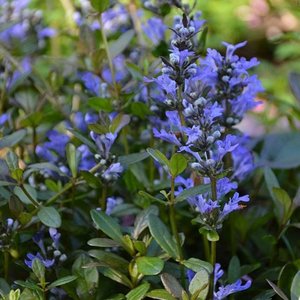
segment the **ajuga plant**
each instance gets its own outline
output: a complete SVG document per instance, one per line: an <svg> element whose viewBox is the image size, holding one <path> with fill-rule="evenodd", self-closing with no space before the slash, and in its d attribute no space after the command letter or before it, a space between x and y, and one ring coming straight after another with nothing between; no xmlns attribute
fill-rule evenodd
<svg viewBox="0 0 300 300"><path fill-rule="evenodd" d="M260 64L255 58L248 58L246 41L234 45L223 42L219 50L205 48L209 25L196 8L201 7L201 1L189 5L179 0L115 1L103 0L57 1L0 0L0 86L0 137L0 299L72 299L135 300L150 299L173 300L270 299L277 293L281 297L299 298L299 264L297 253L299 246L292 230L299 228L297 210L299 195L292 201L277 179L289 178L289 185L281 184L293 193L300 177L295 168L293 176L288 176L284 169L299 167L298 153L288 149L298 149L299 135L289 134L283 135L287 145L283 151L273 135L254 139L243 133L239 126L249 111L262 104L256 97L264 90L253 69ZM271 168L283 169L275 173Z"/></svg>

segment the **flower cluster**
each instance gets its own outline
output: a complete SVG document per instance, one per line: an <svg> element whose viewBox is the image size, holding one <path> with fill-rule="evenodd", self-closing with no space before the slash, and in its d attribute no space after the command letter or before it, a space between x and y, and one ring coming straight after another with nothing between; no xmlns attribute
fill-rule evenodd
<svg viewBox="0 0 300 300"><path fill-rule="evenodd" d="M45 247L45 230L42 229L33 236L33 240L35 244L39 247L40 251L35 254L29 253L28 252L27 257L24 261L26 265L30 268L32 268L32 264L34 259L39 259L46 268L52 267L55 263L60 262L64 262L67 258L66 254L63 254L59 249L59 245L61 234L54 228L49 228L49 235L51 239L51 245Z"/></svg>

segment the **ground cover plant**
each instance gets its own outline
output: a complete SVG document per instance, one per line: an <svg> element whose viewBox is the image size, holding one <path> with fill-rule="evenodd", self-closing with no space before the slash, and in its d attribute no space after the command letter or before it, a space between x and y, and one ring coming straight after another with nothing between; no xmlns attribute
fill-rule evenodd
<svg viewBox="0 0 300 300"><path fill-rule="evenodd" d="M223 41L216 50L207 46L211 30L201 11L202 2L174 0L118 1L101 0L61 1L0 0L0 211L0 299L100 299L123 300L160 299L164 300L279 299L300 299L299 220L300 143L299 122L300 76L296 69L290 70L289 81L292 91L284 91L294 100L286 102L271 94L270 81L265 89L257 73L261 61L247 54L247 41ZM258 124L265 130L249 135L250 129ZM277 132L279 121L284 121L284 130Z"/></svg>

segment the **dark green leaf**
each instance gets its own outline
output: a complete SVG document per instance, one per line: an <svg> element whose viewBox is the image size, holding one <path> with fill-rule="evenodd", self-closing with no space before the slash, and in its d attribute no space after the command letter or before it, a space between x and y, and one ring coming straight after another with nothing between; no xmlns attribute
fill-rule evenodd
<svg viewBox="0 0 300 300"><path fill-rule="evenodd" d="M228 269L228 279L229 283L233 283L239 279L241 275L240 272L241 274L240 266L240 262L237 256L233 256L230 261Z"/></svg>
<svg viewBox="0 0 300 300"><path fill-rule="evenodd" d="M104 232L105 234L118 243L123 244L123 236L122 234L120 225L111 217L107 215L103 212L101 211L93 210L92 209L91 214L92 219L98 228Z"/></svg>
<svg viewBox="0 0 300 300"><path fill-rule="evenodd" d="M2 149L6 147L12 147L19 143L22 139L26 136L27 132L25 129L21 129L9 135L3 137L0 141L0 149Z"/></svg>
<svg viewBox="0 0 300 300"><path fill-rule="evenodd" d="M150 156L149 155L146 151L144 151L142 152L129 154L124 156L119 156L118 160L124 168L126 168L130 165L134 164L143 160Z"/></svg>
<svg viewBox="0 0 300 300"><path fill-rule="evenodd" d="M153 236L156 241L167 254L176 259L180 258L179 257L179 251L177 245L172 237L169 232L167 228L164 224L157 216L153 215L149 215L149 228L152 236Z"/></svg>
<svg viewBox="0 0 300 300"><path fill-rule="evenodd" d="M277 215L281 224L286 224L290 217L293 211L292 208L292 201L286 191L280 188L274 187L273 189L273 193L275 197L276 203Z"/></svg>
<svg viewBox="0 0 300 300"><path fill-rule="evenodd" d="M79 132L75 130L71 129L68 129L74 136L84 144L88 146L91 149L96 152L98 151L97 147L92 141L88 139Z"/></svg>
<svg viewBox="0 0 300 300"><path fill-rule="evenodd" d="M66 147L66 155L68 164L72 174L73 178L76 178L77 176L77 172L78 166L80 159L80 154L76 151L76 147L73 144L69 143L68 143Z"/></svg>
<svg viewBox="0 0 300 300"><path fill-rule="evenodd" d="M196 299L206 299L208 293L209 287L209 275L205 268L197 272L193 278L189 285L189 291L195 300Z"/></svg>
<svg viewBox="0 0 300 300"><path fill-rule="evenodd" d="M95 189L100 188L102 185L100 180L94 175L88 171L80 171L80 174L89 186Z"/></svg>
<svg viewBox="0 0 300 300"><path fill-rule="evenodd" d="M130 288L132 288L132 284L130 280L129 280L127 276L122 273L117 271L110 268L109 268L103 267L105 268L100 268L100 272L105 276L113 280L126 286Z"/></svg>
<svg viewBox="0 0 300 300"><path fill-rule="evenodd" d="M61 226L61 221L62 223L61 217L59 213L56 208L52 207L42 207L39 211L37 215L42 223L47 226L50 227L57 228Z"/></svg>
<svg viewBox="0 0 300 300"><path fill-rule="evenodd" d="M155 197L144 191L139 191L138 195L139 194L142 197L146 199L150 200L150 202L156 202L161 204L165 206L168 204L167 202L161 199Z"/></svg>
<svg viewBox="0 0 300 300"><path fill-rule="evenodd" d="M40 283L44 282L45 278L45 267L39 258L35 258L32 263L32 269L34 273L40 282Z"/></svg>
<svg viewBox="0 0 300 300"><path fill-rule="evenodd" d="M294 278L292 282L291 291L291 300L299 300L300 296L300 271L298 271Z"/></svg>
<svg viewBox="0 0 300 300"><path fill-rule="evenodd" d="M155 275L159 274L162 270L164 266L164 261L161 259L157 257L148 257L144 256L142 257L138 257L136 261L137 265L138 271L144 275Z"/></svg>
<svg viewBox="0 0 300 300"><path fill-rule="evenodd" d="M98 111L112 112L113 111L112 100L113 99L107 98L94 97L89 99L88 100L88 105L95 110Z"/></svg>
<svg viewBox="0 0 300 300"><path fill-rule="evenodd" d="M169 292L163 289L155 289L157 290L153 290L148 293L147 292L147 297L154 299L163 300L176 300Z"/></svg>
<svg viewBox="0 0 300 300"><path fill-rule="evenodd" d="M135 34L135 32L132 28L131 30L128 30L124 33L116 40L112 41L109 43L109 47L110 55L112 59L117 56L125 50L130 43Z"/></svg>
<svg viewBox="0 0 300 300"><path fill-rule="evenodd" d="M138 239L139 236L144 229L148 226L149 218L149 217L151 214L158 215L159 210L158 209L156 206L149 206L149 207L140 212L137 216L135 220L134 226L134 230L132 234L133 239Z"/></svg>
<svg viewBox="0 0 300 300"><path fill-rule="evenodd" d="M14 193L20 200L22 202L25 204L33 204L29 197L28 197L22 189L21 187L17 186L15 186L14 191ZM27 184L25 184L24 187L29 195L36 201L37 199L37 193L35 189L31 186Z"/></svg>
<svg viewBox="0 0 300 300"><path fill-rule="evenodd" d="M174 177L178 176L180 174L186 169L187 165L187 161L184 155L179 153L175 153L171 158L169 167L171 175Z"/></svg>
<svg viewBox="0 0 300 300"><path fill-rule="evenodd" d="M272 288L280 298L284 300L288 300L288 298L279 287L274 284L274 283L267 279L267 281ZM297 300L296 299L298 300L298 298L294 298L293 300Z"/></svg>
<svg viewBox="0 0 300 300"><path fill-rule="evenodd" d="M71 276L67 276L60 278L57 280L51 283L51 284L46 288L51 289L55 287L64 285L69 283L77 279L77 276L69 275Z"/></svg>
<svg viewBox="0 0 300 300"><path fill-rule="evenodd" d="M105 238L95 238L93 239L92 239L87 242L89 246L100 247L117 247L121 245L117 242L113 240Z"/></svg>
<svg viewBox="0 0 300 300"><path fill-rule="evenodd" d="M185 200L189 197L191 197L195 196L199 194L202 194L210 192L211 186L210 188L210 184L204 184L206 185L201 185L195 186L191 188L187 189L183 191L176 197L175 202L180 202Z"/></svg>
<svg viewBox="0 0 300 300"><path fill-rule="evenodd" d="M98 12L101 13L105 11L109 6L110 2L109 0L91 0L92 7Z"/></svg>
<svg viewBox="0 0 300 300"><path fill-rule="evenodd" d="M182 287L178 281L175 277L167 273L162 273L164 274L160 275L161 280L166 290L173 296L180 299L183 292L184 291Z"/></svg>
<svg viewBox="0 0 300 300"><path fill-rule="evenodd" d="M147 151L152 157L162 165L164 165L168 167L169 170L170 168L170 163L168 159L167 159L165 155L158 150L156 149L148 148Z"/></svg>
<svg viewBox="0 0 300 300"><path fill-rule="evenodd" d="M86 268L97 267L101 266L104 267L108 267L116 270L122 273L127 273L128 267L128 263L126 260L119 256L113 253L101 250L90 250L89 253L90 256L96 258L97 260L96 262L92 263L90 263L84 266Z"/></svg>
<svg viewBox="0 0 300 300"><path fill-rule="evenodd" d="M144 299L145 296L150 287L150 284L147 282L144 283L130 291L126 296L126 299L129 300L140 300Z"/></svg>
<svg viewBox="0 0 300 300"><path fill-rule="evenodd" d="M206 269L209 274L211 274L213 270L212 265L209 263L205 261L195 258L190 258L190 259L183 261L183 265L187 267L189 269L193 270L194 272L198 272L202 270L203 268Z"/></svg>

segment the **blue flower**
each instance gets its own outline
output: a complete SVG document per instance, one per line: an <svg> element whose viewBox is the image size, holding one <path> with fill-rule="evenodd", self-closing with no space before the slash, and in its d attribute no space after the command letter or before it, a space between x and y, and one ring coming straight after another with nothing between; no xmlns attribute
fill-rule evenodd
<svg viewBox="0 0 300 300"><path fill-rule="evenodd" d="M148 18L147 23L146 23L142 25L142 28L147 37L153 42L153 44L157 46L159 43L165 39L165 32L167 28L167 27L160 18L154 17L153 17L149 19Z"/></svg>
<svg viewBox="0 0 300 300"><path fill-rule="evenodd" d="M226 285L220 285L216 291L216 286L219 279L223 276L224 272L221 268L220 264L217 263L215 266L215 273L214 271L215 277L214 281L215 283L214 300L221 300L234 293L246 290L247 289L251 287L252 282L250 279L246 279L244 283L244 285L242 279L239 279L234 283Z"/></svg>
<svg viewBox="0 0 300 300"><path fill-rule="evenodd" d="M25 256L28 258L24 260L25 264L30 268L32 268L32 264L34 259L39 259L43 265L47 268L48 268L52 267L55 263L55 259L50 259L44 258L38 251L35 255L31 253L29 253Z"/></svg>

